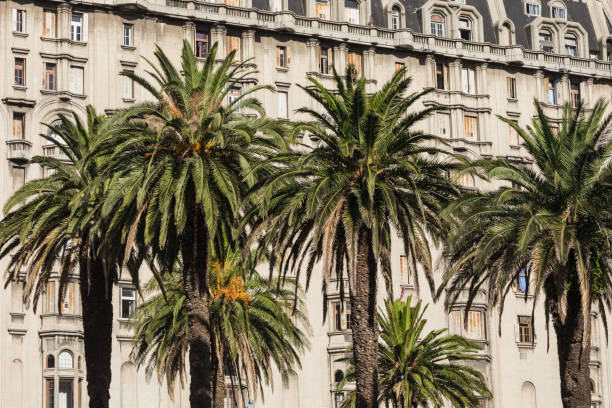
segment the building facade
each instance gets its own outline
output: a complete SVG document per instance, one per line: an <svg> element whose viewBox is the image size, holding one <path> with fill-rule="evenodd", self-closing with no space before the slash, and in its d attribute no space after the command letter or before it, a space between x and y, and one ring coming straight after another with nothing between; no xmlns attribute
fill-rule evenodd
<svg viewBox="0 0 612 408"><path fill-rule="evenodd" d="M559 123L563 103L584 100L587 105L612 96L612 0L227 0L223 2L192 0L100 0L46 1L5 0L0 3L0 53L5 63L0 66L0 199L2 203L26 181L45 176L45 170L26 161L35 155L61 155L40 134L49 132L41 123L53 123L58 114L73 111L84 116L87 103L104 113L148 98L147 92L118 74L126 69L144 75L147 66L142 57L151 58L156 44L177 61L183 39L189 41L198 57L204 57L213 43L218 42L220 59L232 50L257 68L256 83L273 85L277 91L259 93L269 117L293 118L295 109L312 103L299 88L309 74L332 88L332 65L339 73L352 63L373 92L404 65L413 79L412 89L436 88L421 101L422 106L441 105L448 109L423 120L422 129L446 138L454 150L475 157L502 157L526 163L530 162L512 129L495 116L500 114L526 126L534 115L533 100L541 101L550 120ZM59 315L56 302L57 284L52 278L36 312L22 304L20 284L11 282L0 294L0 408L78 408L87 406L79 294L76 280L70 284ZM484 346L476 366L485 376L495 397L482 407L557 407L561 405L554 333L547 339L542 305L536 305L535 322L531 320L532 300L524 301L525 278L518 278L514 296L507 297L501 322L497 310L489 310L483 293L469 312L467 329L463 327L461 306L447 313L441 303L431 304L427 314L429 328L448 327L450 331L472 338ZM336 360L345 355L350 339L350 306L341 304L338 284L328 287L328 317L323 319L322 293L311 289L305 298L312 327L311 347L303 358L300 372L283 388L279 377L250 407L335 408L344 396L334 391L346 368ZM126 327L131 313L139 301L128 277L123 278L114 292L115 312L112 366L111 407L188 407L188 391L177 389L172 400L154 378L148 381L130 359L132 332ZM602 319L594 312L591 360L593 407L612 407L612 368ZM411 276L399 243L393 245L394 297L413 295L432 302L423 276ZM490 188L465 175L459 182L467 188ZM244 89L237 86L227 97L233 98ZM235 406L228 393L228 407Z"/></svg>

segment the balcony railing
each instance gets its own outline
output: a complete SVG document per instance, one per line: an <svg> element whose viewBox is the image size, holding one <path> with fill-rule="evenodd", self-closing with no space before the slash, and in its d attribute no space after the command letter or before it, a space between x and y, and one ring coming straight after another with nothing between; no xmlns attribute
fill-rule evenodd
<svg viewBox="0 0 612 408"><path fill-rule="evenodd" d="M23 139L12 139L6 141L7 146L8 150L8 159L15 162L27 162L30 158L30 152L32 144L28 141Z"/></svg>
<svg viewBox="0 0 612 408"><path fill-rule="evenodd" d="M61 160L68 160L68 158L61 149L57 146L53 144L51 144L43 146L43 152L44 156L52 157Z"/></svg>

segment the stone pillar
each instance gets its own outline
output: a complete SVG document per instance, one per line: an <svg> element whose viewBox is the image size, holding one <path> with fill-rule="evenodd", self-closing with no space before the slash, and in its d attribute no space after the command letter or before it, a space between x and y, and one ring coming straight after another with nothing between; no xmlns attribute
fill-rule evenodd
<svg viewBox="0 0 612 408"><path fill-rule="evenodd" d="M370 46L364 53L364 65L363 69L364 69L363 75L366 80L376 80L376 70L374 60L375 62L375 48Z"/></svg>
<svg viewBox="0 0 612 408"><path fill-rule="evenodd" d="M210 32L211 38L211 44L217 42L218 46L216 58L219 59L223 59L226 57L226 53L225 40L227 31L225 26L221 25L218 25L211 28Z"/></svg>
<svg viewBox="0 0 612 408"><path fill-rule="evenodd" d="M57 17L56 26L57 38L70 38L70 24L71 20L72 8L71 4L63 3L58 6L57 11Z"/></svg>
<svg viewBox="0 0 612 408"><path fill-rule="evenodd" d="M488 63L484 63L477 67L478 78L477 81L477 93L480 94L489 94L488 90L487 73Z"/></svg>
<svg viewBox="0 0 612 408"><path fill-rule="evenodd" d="M546 102L546 97L544 94L545 90L544 89L543 83L544 79L544 75L542 70L537 70L534 76L536 82L535 86L536 90L536 99L541 102Z"/></svg>
<svg viewBox="0 0 612 408"><path fill-rule="evenodd" d="M335 68L339 75L344 75L346 69L347 63L346 65L348 49L346 43L342 43L335 47L334 48L334 64Z"/></svg>
<svg viewBox="0 0 612 408"><path fill-rule="evenodd" d="M460 59L457 59L450 63L449 64L449 90L458 91L462 90L461 78L461 74L462 64Z"/></svg>
<svg viewBox="0 0 612 408"><path fill-rule="evenodd" d="M561 78L561 84L560 97L558 103L562 105L563 104L569 101L570 101L570 82L569 77L567 73L564 73Z"/></svg>
<svg viewBox="0 0 612 408"><path fill-rule="evenodd" d="M426 78L426 87L436 87L436 83L435 72L436 62L434 56L431 54L427 54L425 58Z"/></svg>
<svg viewBox="0 0 612 408"><path fill-rule="evenodd" d="M593 96L593 88L594 82L593 78L588 78L587 80L582 82L581 85L581 96L584 102L587 107L592 107L593 103L594 103Z"/></svg>
<svg viewBox="0 0 612 408"><path fill-rule="evenodd" d="M189 21L184 24L183 29L183 33L185 41L186 39L191 45L193 50L194 45L196 30L196 26L194 22Z"/></svg>
<svg viewBox="0 0 612 408"><path fill-rule="evenodd" d="M309 57L308 72L319 72L318 51L320 44L317 39L309 39L306 44L308 52Z"/></svg>
<svg viewBox="0 0 612 408"><path fill-rule="evenodd" d="M245 61L251 59L250 63L255 64L254 56L255 58L254 48L255 34L255 30L251 29L242 32L241 35L242 59Z"/></svg>

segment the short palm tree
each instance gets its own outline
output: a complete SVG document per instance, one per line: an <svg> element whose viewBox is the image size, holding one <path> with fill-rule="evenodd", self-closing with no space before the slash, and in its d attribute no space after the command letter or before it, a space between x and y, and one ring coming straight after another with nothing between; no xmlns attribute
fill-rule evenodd
<svg viewBox="0 0 612 408"><path fill-rule="evenodd" d="M434 145L442 142L436 137L416 130L414 125L434 111L433 107L418 111L409 112L420 97L429 91L407 94L410 82L404 69L396 72L392 79L373 95L366 94L364 78L357 79L350 66L344 79L334 72L337 91L328 90L314 78L309 78L311 86L301 88L323 109L319 112L305 107L298 112L311 116L312 121L298 124L295 132L311 134L320 140L317 147L305 145L294 146L293 151L280 154L273 159L279 170L267 183L260 208L266 215L268 242L277 256L271 260L285 274L289 268L295 268L299 278L302 261L306 260L307 288L315 262L323 258L323 283L325 288L331 275L347 277L352 314L352 329L356 364L357 408L375 408L377 399L377 340L376 299L379 264L389 292L391 287L391 240L396 230L403 241L403 251L410 257L414 274L418 262L423 266L433 290L433 276L428 237L439 238L443 225L438 213L457 191L447 178L447 172L453 167L446 152Z"/></svg>
<svg viewBox="0 0 612 408"><path fill-rule="evenodd" d="M473 299L482 287L487 291L490 303L503 309L505 297L523 270L527 277L526 295L533 295L535 304L543 295L547 321L551 318L556 333L561 383L561 399L565 408L590 407L589 357L590 353L590 316L593 301L598 304L603 316L610 304L611 275L612 201L612 139L610 135L610 116L605 117L606 103L598 101L589 114L581 104L573 111L570 105L565 106L560 127L556 133L540 105L536 102L537 116L525 130L511 121L505 121L519 133L523 144L533 161L532 165L515 163L505 160L484 160L473 164L490 178L505 185L494 191L466 195L447 210L457 223L450 236L447 251L448 267L442 289L449 289L448 304L453 303L465 287L469 293L469 299Z"/></svg>
<svg viewBox="0 0 612 408"><path fill-rule="evenodd" d="M50 175L46 178L30 181L13 194L4 207L5 217L0 223L0 233L1 257L9 257L8 280L17 280L21 271L25 270L24 303L29 303L31 297L35 308L50 276L59 264L59 285L58 308L64 297L66 284L73 275L78 273L80 284L88 394L91 408L108 408L110 395L112 328L112 285L117 277L116 253L123 252L116 247L104 247L100 245L101 239L93 226L100 218L100 201L106 185L94 181L104 164L105 157L92 157L93 145L113 131L113 120L97 115L93 107L87 106L86 123L74 112L71 118L59 114L60 125L55 126L47 125L56 136L41 135L67 156L65 160L46 156L35 156L30 163L42 166Z"/></svg>
<svg viewBox="0 0 612 408"><path fill-rule="evenodd" d="M444 334L447 329L439 329L428 332L423 331L428 320L422 318L428 306L421 307L421 300L411 307L412 298L405 300L387 301L385 313L379 312L378 318L380 327L379 356L379 401L394 408L444 407L446 403L455 408L480 408L482 399L491 398L491 394L481 373L469 366L469 362L479 359L475 354L482 349L479 345L460 336ZM347 382L354 380L355 368L351 363L344 378L339 385L339 390L343 389ZM355 403L355 393L350 391L341 408L353 407Z"/></svg>
<svg viewBox="0 0 612 408"><path fill-rule="evenodd" d="M257 146L266 146L262 134L274 132L275 123L262 117L263 112L260 102L252 96L261 86L250 87L237 98L229 100L228 96L233 87L239 87L251 80L254 72L248 64L235 62L233 50L220 64L216 63L217 45L213 46L202 64L194 57L192 48L186 40L183 45L180 69L175 66L159 47L154 52L158 65L151 63L150 75L154 83L132 73L124 73L151 93L156 101L138 105L125 114L133 128L124 130L121 137L113 137L100 144L99 149L113 152L105 174L114 179L103 209L104 215L110 218L110 231L119 230L127 245L126 252L130 251L138 236L155 251L163 251L166 270L170 270L180 256L182 263L182 281L185 293L185 305L189 326L190 401L192 406L207 407L211 405L211 343L209 299L209 251L210 241L219 225L230 226L238 213L243 191L254 181L255 174L250 171L251 164L257 160Z"/></svg>
<svg viewBox="0 0 612 408"><path fill-rule="evenodd" d="M238 385L246 382L247 392L255 398L258 392L264 392L261 387L271 382L273 364L286 380L293 373L295 368L300 367L300 354L308 344L304 330L309 328L302 304L292 313L295 282L289 279L277 288L249 267L252 263L245 261L239 253L230 252L223 263L214 262L210 283L211 292L210 313L214 341L213 376L214 408L225 408L225 372L231 372ZM134 356L139 366L144 365L149 376L156 371L160 381L165 378L171 396L178 376L182 386L185 375L185 361L189 346L188 338L189 328L185 302L186 298L179 272L164 277L165 297L160 293L158 282L153 280L147 284L146 293L152 296L138 308L133 317L132 325L136 328Z"/></svg>

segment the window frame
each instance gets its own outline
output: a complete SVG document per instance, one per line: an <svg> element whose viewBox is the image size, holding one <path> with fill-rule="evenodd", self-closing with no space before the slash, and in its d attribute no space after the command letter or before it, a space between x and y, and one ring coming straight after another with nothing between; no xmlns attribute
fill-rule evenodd
<svg viewBox="0 0 612 408"><path fill-rule="evenodd" d="M518 315L517 318L518 330L519 334L518 339L518 344L522 346L533 346L535 343L535 334L533 328L533 322L531 316Z"/></svg>
<svg viewBox="0 0 612 408"><path fill-rule="evenodd" d="M285 46L277 46L276 49L276 66L279 68L288 68L288 48Z"/></svg>
<svg viewBox="0 0 612 408"><path fill-rule="evenodd" d="M390 14L390 28L396 30L402 28L401 19L402 12L400 7L396 4L392 6Z"/></svg>
<svg viewBox="0 0 612 408"><path fill-rule="evenodd" d="M27 32L27 11L23 9L15 9L14 13L15 19L14 23L13 32L22 34L26 34Z"/></svg>
<svg viewBox="0 0 612 408"><path fill-rule="evenodd" d="M344 17L346 22L350 24L360 24L360 17L361 19L360 10L360 3L356 0L344 0ZM355 7L347 5L353 3Z"/></svg>
<svg viewBox="0 0 612 408"><path fill-rule="evenodd" d="M458 25L459 37L465 41L472 41L473 39L473 31L472 26L473 28L472 20L465 16L463 16L458 19ZM467 24L464 26L462 26L461 22L465 22ZM466 32L467 34L467 38L463 36Z"/></svg>
<svg viewBox="0 0 612 408"><path fill-rule="evenodd" d="M130 23L123 23L123 36L122 46L129 47L133 47L134 45L134 24ZM127 39L127 44L126 42Z"/></svg>
<svg viewBox="0 0 612 408"><path fill-rule="evenodd" d="M537 17L541 16L541 4L538 2L526 1L524 10L526 15L532 17Z"/></svg>
<svg viewBox="0 0 612 408"><path fill-rule="evenodd" d="M204 31L197 31L194 35L194 55L198 58L205 58L208 54L210 47L210 37L208 32Z"/></svg>
<svg viewBox="0 0 612 408"><path fill-rule="evenodd" d="M25 112L14 111L12 114L12 133L11 135L13 140L26 140L25 134L26 136L25 123ZM21 134L17 135L17 133L18 132ZM15 125L19 124L19 126Z"/></svg>
<svg viewBox="0 0 612 408"><path fill-rule="evenodd" d="M578 56L579 49L578 44L578 38L575 34L569 33L564 36L564 51L566 55L573 56L575 57Z"/></svg>
<svg viewBox="0 0 612 408"><path fill-rule="evenodd" d="M577 108L578 104L579 103L581 98L580 83L578 83L570 82L569 91L569 95L571 104L573 109Z"/></svg>
<svg viewBox="0 0 612 408"><path fill-rule="evenodd" d="M567 9L564 7L558 5L556 5L551 6L551 17L554 19L561 19L566 20L567 18ZM559 15L559 10L563 13L560 13L562 15Z"/></svg>
<svg viewBox="0 0 612 408"><path fill-rule="evenodd" d="M43 88L48 91L56 91L58 86L57 85L57 64L49 62L44 62L44 71Z"/></svg>
<svg viewBox="0 0 612 408"><path fill-rule="evenodd" d="M517 82L516 77L507 77L507 83L508 99L515 100L519 99L518 98L517 89Z"/></svg>
<svg viewBox="0 0 612 408"><path fill-rule="evenodd" d="M57 368L60 369L74 369L74 353L68 349L62 349L58 354L58 361ZM62 356L69 356L70 358L70 366L63 366L63 361L68 361L62 359Z"/></svg>
<svg viewBox="0 0 612 408"><path fill-rule="evenodd" d="M464 313L466 312L465 308L452 309L449 315L449 332L452 334L457 334L472 340L481 341L486 341L488 340L486 328L486 316L483 310L479 309L471 309L467 311L468 315L468 327L466 328L463 323ZM470 330L470 321L474 322L473 316L479 316L478 320L479 324L480 337L471 337L469 333L474 333L475 327Z"/></svg>
<svg viewBox="0 0 612 408"><path fill-rule="evenodd" d="M430 18L430 33L435 36L442 37L446 37L446 20L445 15L437 11L431 13ZM434 21L434 17L439 17L441 21Z"/></svg>
<svg viewBox="0 0 612 408"><path fill-rule="evenodd" d="M120 286L120 315L122 319L130 319L136 309L137 301L136 296L136 292L135 288L124 286ZM125 295L123 291L130 291L133 293L130 295ZM124 303L125 301L129 302L127 308L127 315Z"/></svg>
<svg viewBox="0 0 612 408"><path fill-rule="evenodd" d="M26 86L26 58L22 57L15 57L14 60L14 85L19 86ZM18 61L21 61L21 65L19 68L18 64ZM18 73L20 73L20 77L18 77ZM19 78L20 80L17 79Z"/></svg>
<svg viewBox="0 0 612 408"><path fill-rule="evenodd" d="M325 75L329 75L330 61L330 57L333 61L333 49L330 47L326 47L320 46L318 54L319 61L318 62L319 69L319 73ZM324 50L325 56L323 53Z"/></svg>
<svg viewBox="0 0 612 408"><path fill-rule="evenodd" d="M362 76L363 74L363 56L361 52L355 51L349 51L347 54L347 66L352 64L355 69L358 76Z"/></svg>
<svg viewBox="0 0 612 408"><path fill-rule="evenodd" d="M84 14L80 13L71 13L70 22L70 40L77 42L83 42ZM79 19L75 21L75 18Z"/></svg>
<svg viewBox="0 0 612 408"><path fill-rule="evenodd" d="M466 66L461 67L462 91L467 94L473 95L477 95L477 89L476 70L472 67Z"/></svg>
<svg viewBox="0 0 612 408"><path fill-rule="evenodd" d="M289 111L288 102L289 104L288 91L284 89L277 91L277 117L283 119L288 119L289 115ZM284 112L281 107L284 105Z"/></svg>
<svg viewBox="0 0 612 408"><path fill-rule="evenodd" d="M43 37L50 38L57 38L57 11L49 9L43 9ZM50 23L51 27L48 26Z"/></svg>

